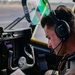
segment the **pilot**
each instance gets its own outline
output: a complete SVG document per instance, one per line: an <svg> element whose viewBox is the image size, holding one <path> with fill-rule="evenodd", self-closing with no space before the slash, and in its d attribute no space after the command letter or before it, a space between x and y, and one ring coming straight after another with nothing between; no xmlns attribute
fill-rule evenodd
<svg viewBox="0 0 75 75"><path fill-rule="evenodd" d="M50 49L51 47L53 51L56 55L61 56L63 55L64 57L65 59L65 57L70 55L75 52L75 18L74 14L71 9L64 5L59 5L55 10L51 10L48 16L43 16L41 20L41 25L44 30L46 38L48 39L48 46ZM57 75L75 75L75 62L73 59L72 61L72 66L71 64L69 65L71 67L67 67L63 74L61 73L63 72L59 73L59 69L58 69L58 73ZM54 70L49 70L45 72L45 75L54 75L56 74L52 74L54 73ZM69 66L67 65L67 60L66 63L65 65ZM58 68L61 66L59 64Z"/></svg>

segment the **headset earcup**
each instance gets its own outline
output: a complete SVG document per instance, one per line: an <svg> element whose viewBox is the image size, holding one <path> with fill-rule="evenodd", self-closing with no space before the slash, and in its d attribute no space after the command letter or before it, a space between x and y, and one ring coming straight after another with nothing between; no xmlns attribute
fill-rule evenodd
<svg viewBox="0 0 75 75"><path fill-rule="evenodd" d="M70 34L70 28L67 22L63 20L59 20L55 26L55 31L58 37L62 40L66 40Z"/></svg>
<svg viewBox="0 0 75 75"><path fill-rule="evenodd" d="M71 32L70 31L70 27L68 23L64 20L59 20L56 16L56 14L54 10L52 10L51 13L50 17L52 18L55 24L54 25L55 31L57 35L62 41L66 40L69 36Z"/></svg>

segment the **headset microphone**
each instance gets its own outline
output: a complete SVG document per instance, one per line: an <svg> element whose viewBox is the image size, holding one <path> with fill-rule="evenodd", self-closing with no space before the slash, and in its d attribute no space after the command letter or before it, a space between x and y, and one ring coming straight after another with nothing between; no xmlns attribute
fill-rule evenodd
<svg viewBox="0 0 75 75"><path fill-rule="evenodd" d="M61 41L60 41L57 46L53 49L50 50L53 50L49 53L54 53L55 49L63 42ZM60 50L59 49L57 56L59 53L59 52L61 49L60 47ZM61 45L61 47L62 47L62 46Z"/></svg>
<svg viewBox="0 0 75 75"><path fill-rule="evenodd" d="M50 12L50 16L48 17L52 18L52 19L54 22L54 29L56 34L61 41L60 42L51 52L52 54L56 48L62 43L63 46L63 42L69 37L70 33L70 27L68 23L64 20L61 20L56 17L56 13L55 10L51 10ZM59 55L60 50L61 52L62 45L60 49L58 52Z"/></svg>

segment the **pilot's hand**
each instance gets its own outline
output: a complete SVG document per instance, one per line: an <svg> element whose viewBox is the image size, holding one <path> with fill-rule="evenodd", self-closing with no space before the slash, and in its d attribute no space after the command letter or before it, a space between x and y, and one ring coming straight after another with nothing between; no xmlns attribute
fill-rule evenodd
<svg viewBox="0 0 75 75"><path fill-rule="evenodd" d="M49 70L47 71L46 71L44 75L52 75L53 70Z"/></svg>
<svg viewBox="0 0 75 75"><path fill-rule="evenodd" d="M59 75L58 72L59 71L49 70L47 71L46 71L44 75Z"/></svg>

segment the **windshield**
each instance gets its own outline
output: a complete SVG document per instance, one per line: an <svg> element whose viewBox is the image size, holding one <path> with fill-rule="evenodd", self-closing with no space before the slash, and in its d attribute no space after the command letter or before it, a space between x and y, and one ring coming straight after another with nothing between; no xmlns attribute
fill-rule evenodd
<svg viewBox="0 0 75 75"><path fill-rule="evenodd" d="M39 37L44 37L45 38L44 32L41 28L40 30L41 27L40 26L40 21L43 15L48 15L50 11L50 9L55 9L59 4L63 4L66 5L72 9L73 9L74 5L74 2L71 0L48 0L48 1L50 5L51 6L48 5L47 0L27 0L27 6L28 8L31 21L35 24L33 25L37 25L35 26L39 25L36 30L35 33L38 33L33 36L39 40L42 40L38 37L41 36ZM22 0L3 0L5 1L0 1L0 26L4 28L3 29L9 25L15 20L19 18L20 19L25 15L24 12L23 7L21 1ZM14 25L11 29L27 28L31 25L30 24L26 19L26 17L23 18L25 19L23 19L18 23L16 25L12 24ZM43 35L40 35L42 34L38 32L42 32ZM44 41L47 41L47 39L44 39ZM33 9L35 10L32 10Z"/></svg>

